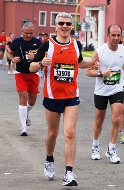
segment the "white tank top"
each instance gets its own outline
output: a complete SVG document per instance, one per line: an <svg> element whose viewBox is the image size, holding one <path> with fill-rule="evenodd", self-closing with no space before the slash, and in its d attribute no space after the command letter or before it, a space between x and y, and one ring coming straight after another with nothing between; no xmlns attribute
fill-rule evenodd
<svg viewBox="0 0 124 190"><path fill-rule="evenodd" d="M123 86L124 86L124 69L123 69ZM124 45L123 44L121 44L124 49ZM124 64L123 65L124 65ZM124 67L124 66L123 66Z"/></svg>
<svg viewBox="0 0 124 190"><path fill-rule="evenodd" d="M96 77L95 94L98 95L105 96L109 96L121 91L123 91L124 80L123 79L123 71L122 66L124 63L124 46L123 48L121 44L118 45L118 49L115 51L110 50L107 43L104 44L104 45L97 49L96 50L98 54L100 66L99 69L99 71L104 71L108 68L112 68L112 77L103 78L101 77Z"/></svg>

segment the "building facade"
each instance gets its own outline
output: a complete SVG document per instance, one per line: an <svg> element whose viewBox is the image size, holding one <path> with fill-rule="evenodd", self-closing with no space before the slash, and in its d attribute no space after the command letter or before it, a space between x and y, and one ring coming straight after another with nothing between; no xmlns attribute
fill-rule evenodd
<svg viewBox="0 0 124 190"><path fill-rule="evenodd" d="M124 29L124 13L123 9L124 5L124 0L110 0L110 4L108 6L107 4L107 0L86 0L82 0L82 2L80 6L80 18L81 22L85 22L82 20L86 17L84 16L89 16L91 19L91 24L92 26L92 21L94 20L96 27L96 35L97 36L93 37L93 33L94 31L91 32L87 30L88 39L88 43L94 43L96 46L97 47L101 46L103 43L107 41L107 29L109 25L113 24L117 24L121 26L123 31ZM84 36L83 30L81 33L80 31L80 36ZM95 30L95 28L91 28L94 30Z"/></svg>
<svg viewBox="0 0 124 190"><path fill-rule="evenodd" d="M0 31L5 30L7 36L10 32L13 32L18 37L21 33L22 21L24 20L28 20L33 23L35 27L35 31L34 35L37 36L39 32L44 33L48 33L51 37L51 35L55 34L55 19L56 15L60 12L69 12L74 18L75 14L75 10L78 3L78 0L0 0ZM80 16L78 12L78 21L80 20Z"/></svg>

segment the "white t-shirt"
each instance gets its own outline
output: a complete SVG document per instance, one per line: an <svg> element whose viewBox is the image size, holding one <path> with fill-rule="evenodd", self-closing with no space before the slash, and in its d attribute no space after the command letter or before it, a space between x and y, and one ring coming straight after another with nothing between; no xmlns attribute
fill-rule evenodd
<svg viewBox="0 0 124 190"><path fill-rule="evenodd" d="M123 79L124 72L123 71L122 66L124 63L124 47L120 44L118 45L118 49L115 51L110 50L107 43L104 44L104 45L97 49L96 50L98 54L100 66L99 69L99 71L103 71L102 72L109 68L112 68L112 73L111 77L96 77L95 94L98 95L105 96L109 96L121 91L123 91L124 80Z"/></svg>

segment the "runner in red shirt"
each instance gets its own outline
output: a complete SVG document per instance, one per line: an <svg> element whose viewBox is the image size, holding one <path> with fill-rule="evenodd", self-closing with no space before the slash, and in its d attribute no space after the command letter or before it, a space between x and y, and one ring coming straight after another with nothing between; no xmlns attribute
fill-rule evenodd
<svg viewBox="0 0 124 190"><path fill-rule="evenodd" d="M73 171L73 167L75 158L76 148L76 125L78 113L78 107L80 102L79 97L79 90L77 81L78 73L78 68L85 68L89 67L94 66L95 60L91 62L85 62L82 57L81 50L78 45L75 39L70 38L70 33L72 29L72 16L67 13L59 13L56 18L55 22L56 32L57 36L43 43L40 47L30 66L30 71L34 72L40 69L42 64L45 68L45 73L44 88L43 93L44 97L43 104L45 108L46 119L48 127L46 138L46 155L47 155L46 159L44 172L45 176L49 179L53 179L55 175L54 161L54 157L53 155L55 147L57 137L59 132L61 113L63 113L65 146L64 152L65 158L66 172L64 176L62 186L77 186L78 184L75 178Z"/></svg>
<svg viewBox="0 0 124 190"><path fill-rule="evenodd" d="M0 38L0 65L2 65L2 60L4 56L5 48L7 41L7 37L5 35L5 31L1 31Z"/></svg>

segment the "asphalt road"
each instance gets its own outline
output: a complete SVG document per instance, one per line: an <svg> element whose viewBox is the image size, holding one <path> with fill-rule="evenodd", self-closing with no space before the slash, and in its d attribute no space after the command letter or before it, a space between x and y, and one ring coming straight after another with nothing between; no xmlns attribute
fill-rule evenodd
<svg viewBox="0 0 124 190"><path fill-rule="evenodd" d="M26 137L19 137L20 125L18 113L18 106L19 102L15 87L14 75L7 75L7 67L5 63L3 66L0 66L0 190L62 190L66 189L91 190L124 190L124 145L119 143L120 133L117 143L118 154L121 159L121 163L116 165L111 163L109 159L104 156L109 142L109 132L111 121L111 115L109 105L100 139L100 148L101 160L97 161L91 160L92 132L92 123L94 116L93 92L94 90L95 78L90 78L85 76L85 70L80 70L79 75L80 98L81 102L79 108L79 113L77 125L77 148L74 169L74 173L77 175L78 187L62 187L62 181L65 171L65 165L63 148L64 146L63 127L62 118L60 132L58 137L54 155L55 161L56 176L54 181L48 181L45 177L43 172L44 168L45 152L45 134L47 129L44 114L44 110L42 104L42 95L43 79L41 79L40 90L35 107L31 112L32 125L29 129L29 135Z"/></svg>

